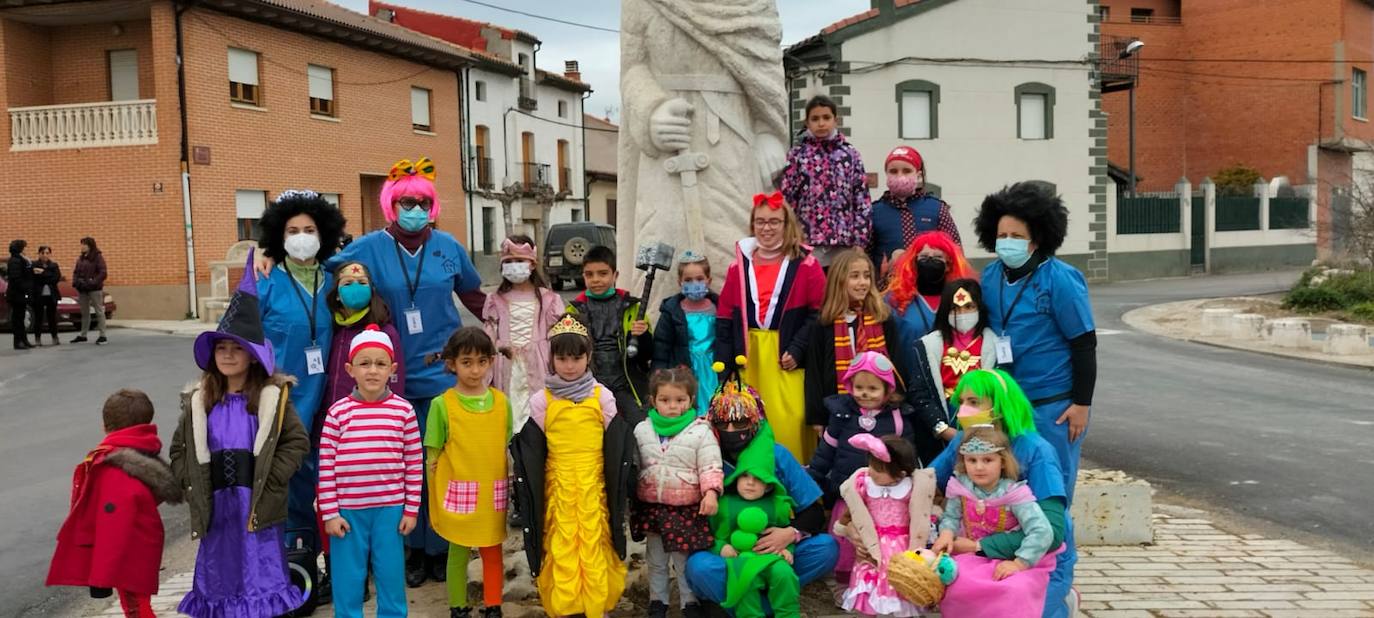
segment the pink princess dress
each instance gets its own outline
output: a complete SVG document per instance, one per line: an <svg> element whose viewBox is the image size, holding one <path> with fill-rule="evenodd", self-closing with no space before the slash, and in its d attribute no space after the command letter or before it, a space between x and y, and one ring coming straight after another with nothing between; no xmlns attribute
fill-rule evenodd
<svg viewBox="0 0 1374 618"><path fill-rule="evenodd" d="M912 534L912 508L913 478L909 476L891 487L875 484L867 475L867 468L861 468L851 477L852 487L848 483L841 489L847 503L859 498L872 522L872 530L876 532L879 557L878 565L855 560L848 587L841 600L841 608L866 615L882 615L902 617L918 616L922 614L921 609L900 597L887 581L886 572L890 557L909 550ZM918 510L918 515L930 512L928 502ZM860 510L850 508L851 512L858 516ZM928 524L921 524L928 530Z"/></svg>
<svg viewBox="0 0 1374 618"><path fill-rule="evenodd" d="M940 528L942 532L957 526L957 535L977 540L1002 532L1021 530L1027 535L1015 555L1032 566L997 582L994 575L998 560L967 553L953 556L957 566L958 577L946 590L940 609L942 615L957 618L1035 618L1042 615L1047 586L1061 549L1047 552L1052 539L1052 530L1034 495L1025 483L1002 479L993 492L987 492L976 486L962 474L950 479L945 492L948 499Z"/></svg>

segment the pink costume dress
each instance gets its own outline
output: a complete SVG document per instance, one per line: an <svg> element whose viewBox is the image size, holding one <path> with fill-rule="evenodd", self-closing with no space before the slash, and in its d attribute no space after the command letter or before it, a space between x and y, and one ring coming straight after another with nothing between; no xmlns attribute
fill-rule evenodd
<svg viewBox="0 0 1374 618"><path fill-rule="evenodd" d="M953 556L958 568L957 578L947 589L940 606L941 615L960 618L1035 618L1041 616L1050 575L1054 571L1060 549L1046 553L1028 569L1015 573L999 582L993 576L999 560L968 553ZM1036 503L1036 498L1024 482L1012 483L1004 479L991 496L969 483L961 482L961 475L949 479L945 494L950 501L945 508L961 507L962 523L958 535L977 540L998 533L1022 529L1023 523L1013 511L1020 510L1024 516L1030 513L1039 515L1033 524L1035 530L1027 529L1023 550L1028 542L1048 545L1048 522ZM952 504L956 498L960 499L961 505Z"/></svg>
<svg viewBox="0 0 1374 618"><path fill-rule="evenodd" d="M883 615L905 617L922 615L920 609L899 596L889 584L886 575L887 565L891 557L909 549L911 534L911 512L910 503L913 485L912 477L907 477L894 486L882 486L872 482L868 477L866 469L861 469L854 474L855 487L873 521L881 554L878 565L860 561L855 561L849 580L849 586L840 603L843 609L867 615Z"/></svg>

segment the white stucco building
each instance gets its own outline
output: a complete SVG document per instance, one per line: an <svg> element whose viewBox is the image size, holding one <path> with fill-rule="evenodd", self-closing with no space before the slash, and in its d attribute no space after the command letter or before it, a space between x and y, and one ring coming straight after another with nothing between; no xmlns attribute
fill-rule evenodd
<svg viewBox="0 0 1374 618"><path fill-rule="evenodd" d="M1037 180L1053 184L1070 209L1070 232L1059 254L1095 280L1108 276L1105 235L1107 198L1106 125L1094 72L1098 38L1094 3L1077 0L940 0L873 0L872 9L834 24L785 50L794 130L802 130L804 101L817 94L827 94L839 104L842 130L863 155L875 199L884 192L883 159L899 143L917 148L926 162L931 190L950 204L968 255L974 259L991 257L976 245L971 223L984 196L1014 181Z"/></svg>

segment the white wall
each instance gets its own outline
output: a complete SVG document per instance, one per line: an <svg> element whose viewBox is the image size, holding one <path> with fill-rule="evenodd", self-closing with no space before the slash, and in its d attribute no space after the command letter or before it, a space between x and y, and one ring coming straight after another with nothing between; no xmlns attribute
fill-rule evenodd
<svg viewBox="0 0 1374 618"><path fill-rule="evenodd" d="M852 66L843 83L851 88L842 105L852 110L842 123L852 129L851 141L862 153L867 171L880 173L875 198L883 192L882 164L887 152L902 142L917 149L928 163L929 181L940 186L942 199L949 202L970 257L988 255L976 246L971 223L984 196L1021 179L1053 182L1071 210L1070 232L1060 254L1088 254L1091 165L1089 70L1083 61L1092 48L1087 38L1092 29L1086 18L1090 7L1081 0L960 0L929 10L888 27L843 42L841 59ZM916 78L941 85L936 140L900 140L896 84ZM1014 87L1025 82L1040 82L1055 87L1053 139L1032 141L1018 139ZM1065 64L1028 66L995 62L973 66L925 62L896 64L869 72L856 72L873 63L903 58L976 58L992 60L1060 60Z"/></svg>

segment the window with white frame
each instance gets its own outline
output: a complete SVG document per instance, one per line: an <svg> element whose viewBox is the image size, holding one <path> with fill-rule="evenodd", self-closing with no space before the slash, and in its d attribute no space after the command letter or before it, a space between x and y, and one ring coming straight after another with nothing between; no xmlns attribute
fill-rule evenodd
<svg viewBox="0 0 1374 618"><path fill-rule="evenodd" d="M336 193L320 193L321 197L337 209L340 207L340 194Z"/></svg>
<svg viewBox="0 0 1374 618"><path fill-rule="evenodd" d="M312 114L332 117L336 115L334 87L334 72L333 68L310 64L307 66L310 108Z"/></svg>
<svg viewBox="0 0 1374 618"><path fill-rule="evenodd" d="M1363 119L1367 117L1367 75L1366 71L1356 68L1352 69L1352 82L1353 106L1352 113L1354 117Z"/></svg>
<svg viewBox="0 0 1374 618"><path fill-rule="evenodd" d="M259 77L259 53L251 51L232 47L228 49L228 72L231 102L253 105L261 105L261 87Z"/></svg>
<svg viewBox="0 0 1374 618"><path fill-rule="evenodd" d="M430 90L418 87L411 87L412 126L414 130L425 131L432 131L431 118L431 113Z"/></svg>
<svg viewBox="0 0 1374 618"><path fill-rule="evenodd" d="M236 219L238 240L258 240L260 236L260 228L259 223L265 209L267 201L265 191L257 190L236 190L235 195Z"/></svg>
<svg viewBox="0 0 1374 618"><path fill-rule="evenodd" d="M1020 140L1043 140L1052 139L1054 131L1053 112L1055 101L1055 89L1047 84L1032 82L1019 85L1014 90L1015 103L1017 107L1017 135Z"/></svg>
<svg viewBox="0 0 1374 618"><path fill-rule="evenodd" d="M909 80L896 85L896 101L898 106L899 126L899 137L903 139L936 139L938 135L938 109L940 97L940 88L938 84L923 80Z"/></svg>

